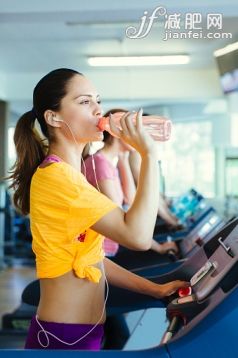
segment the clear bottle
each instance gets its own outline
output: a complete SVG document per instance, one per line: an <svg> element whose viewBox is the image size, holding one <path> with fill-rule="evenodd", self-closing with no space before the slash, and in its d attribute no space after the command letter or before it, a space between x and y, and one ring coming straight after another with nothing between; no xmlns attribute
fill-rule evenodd
<svg viewBox="0 0 238 358"><path fill-rule="evenodd" d="M170 139L171 131L172 124L170 120L164 117L160 116L155 116L151 115L149 116L142 116L142 122L144 126L147 130L148 132L155 141L166 141ZM99 120L98 124L98 128L103 131L105 130L109 132L111 135L116 136L112 132L110 128L109 119L109 117L101 117ZM112 118L116 126L120 127L120 121L121 117L126 113L121 112L117 112L117 113L112 114ZM135 113L133 118L135 122L135 119L137 114Z"/></svg>

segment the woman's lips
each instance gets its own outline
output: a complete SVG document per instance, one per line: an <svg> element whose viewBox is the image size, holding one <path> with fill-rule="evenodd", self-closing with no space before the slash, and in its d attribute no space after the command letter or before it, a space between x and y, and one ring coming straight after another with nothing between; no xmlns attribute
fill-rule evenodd
<svg viewBox="0 0 238 358"><path fill-rule="evenodd" d="M100 131L104 131L105 129L105 125L107 121L108 123L108 119L104 117L101 117L98 122L97 126Z"/></svg>

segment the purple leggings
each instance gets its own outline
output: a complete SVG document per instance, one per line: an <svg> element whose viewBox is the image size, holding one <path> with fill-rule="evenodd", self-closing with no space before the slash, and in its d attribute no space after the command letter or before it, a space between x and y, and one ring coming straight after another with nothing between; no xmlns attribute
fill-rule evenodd
<svg viewBox="0 0 238 358"><path fill-rule="evenodd" d="M97 325L87 336L80 341L72 345L68 345L59 341L47 333L48 339L47 341L46 333L43 332L42 329L34 316L31 321L25 345L25 349L47 349L82 350L100 350L101 343L103 336L103 325L101 324ZM72 324L58 323L42 321L38 319L38 320L44 329L45 330L53 334L62 340L68 343L74 342L83 336L92 329L94 325L90 324Z"/></svg>

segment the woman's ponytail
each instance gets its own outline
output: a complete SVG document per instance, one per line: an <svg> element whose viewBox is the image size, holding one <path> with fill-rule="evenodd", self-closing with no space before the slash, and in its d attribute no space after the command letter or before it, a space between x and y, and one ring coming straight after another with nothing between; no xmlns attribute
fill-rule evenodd
<svg viewBox="0 0 238 358"><path fill-rule="evenodd" d="M29 111L22 115L16 126L14 136L14 141L16 148L17 156L17 160L12 168L10 177L8 179L13 180L10 187L14 189L14 193L13 200L16 208L20 210L22 214L27 215L30 209L30 186L32 177L35 171L46 155L47 147L43 142L43 141L35 128L35 115L34 111Z"/></svg>

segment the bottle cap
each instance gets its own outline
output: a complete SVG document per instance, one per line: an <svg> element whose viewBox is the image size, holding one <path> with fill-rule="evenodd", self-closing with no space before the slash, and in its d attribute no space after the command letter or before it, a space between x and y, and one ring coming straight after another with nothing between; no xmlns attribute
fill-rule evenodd
<svg viewBox="0 0 238 358"><path fill-rule="evenodd" d="M108 123L108 118L104 117L101 117L99 120L98 124L97 125L98 128L102 131L104 131L106 127L106 126Z"/></svg>

